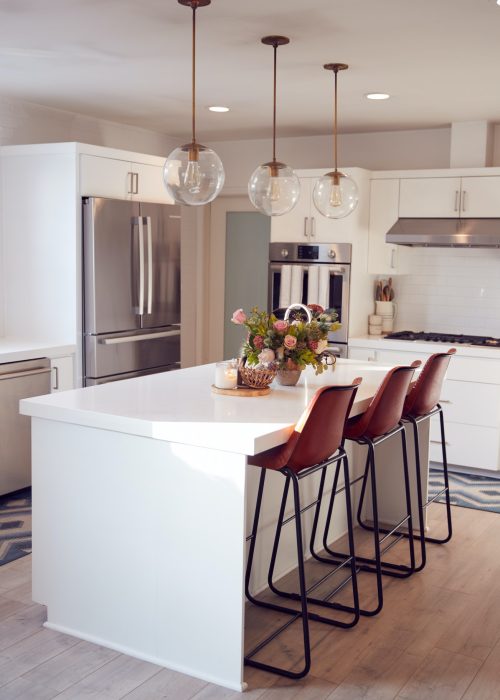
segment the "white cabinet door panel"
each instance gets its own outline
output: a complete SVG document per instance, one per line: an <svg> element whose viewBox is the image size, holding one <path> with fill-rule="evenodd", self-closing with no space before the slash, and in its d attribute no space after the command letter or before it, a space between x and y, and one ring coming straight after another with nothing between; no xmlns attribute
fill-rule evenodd
<svg viewBox="0 0 500 700"><path fill-rule="evenodd" d="M406 247L386 243L386 235L389 230L398 219L399 197L399 179L390 179L386 180L371 180L370 202L368 269L369 273L388 276L408 273L411 250Z"/></svg>
<svg viewBox="0 0 500 700"><path fill-rule="evenodd" d="M52 358L50 361L52 372L51 393L68 390L75 388L74 379L74 360L73 356L63 356L65 357Z"/></svg>
<svg viewBox="0 0 500 700"><path fill-rule="evenodd" d="M174 200L168 194L165 187L162 176L163 168L159 166L138 163L132 162L130 166L131 171L135 173L137 177L136 193L131 197L136 200L158 203L174 204Z"/></svg>
<svg viewBox="0 0 500 700"><path fill-rule="evenodd" d="M459 217L461 178L444 178L419 178L401 179L400 184L399 217Z"/></svg>
<svg viewBox="0 0 500 700"><path fill-rule="evenodd" d="M461 211L462 218L477 218L500 217L500 177L466 177L462 178Z"/></svg>
<svg viewBox="0 0 500 700"><path fill-rule="evenodd" d="M500 431L494 428L447 422L445 428L447 459L449 464L484 469L499 470L499 455ZM438 421L433 421L431 425L430 442L430 460L442 463L442 452L441 439Z"/></svg>
<svg viewBox="0 0 500 700"><path fill-rule="evenodd" d="M300 178L301 188L299 200L293 209L288 213L281 216L271 217L271 242L294 242L305 243L309 242L312 226L311 217L315 215L311 210L312 201L311 178ZM314 237L312 237L310 242L314 241Z"/></svg>
<svg viewBox="0 0 500 700"><path fill-rule="evenodd" d="M445 381L442 391L440 402L443 408L446 421L496 428L500 428L500 390L498 385L473 382L455 381L449 379Z"/></svg>
<svg viewBox="0 0 500 700"><path fill-rule="evenodd" d="M121 199L129 199L131 196L131 170L129 162L116 159L96 156L85 155L81 155L80 160L80 194L83 196L92 196Z"/></svg>

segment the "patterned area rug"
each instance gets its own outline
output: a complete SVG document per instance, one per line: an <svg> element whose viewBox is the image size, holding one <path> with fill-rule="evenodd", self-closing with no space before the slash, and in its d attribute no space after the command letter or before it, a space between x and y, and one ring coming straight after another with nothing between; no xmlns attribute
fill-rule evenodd
<svg viewBox="0 0 500 700"><path fill-rule="evenodd" d="M27 488L4 496L0 496L0 566L31 553L31 489Z"/></svg>
<svg viewBox="0 0 500 700"><path fill-rule="evenodd" d="M465 473L449 472L450 498L452 504L463 507L500 513L500 479L486 476L481 476ZM442 470L431 467L429 477L429 497L439 492L443 487L443 481ZM443 503L445 499L443 494L437 501Z"/></svg>

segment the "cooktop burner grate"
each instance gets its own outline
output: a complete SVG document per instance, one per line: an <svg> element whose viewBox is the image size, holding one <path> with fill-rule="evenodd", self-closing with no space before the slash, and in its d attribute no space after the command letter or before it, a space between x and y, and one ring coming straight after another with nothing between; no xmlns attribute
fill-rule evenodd
<svg viewBox="0 0 500 700"><path fill-rule="evenodd" d="M500 339L486 336L480 336L457 334L447 334L435 332L426 332L401 331L387 334L384 338L391 339L417 341L424 341L473 345L492 347L496 347L500 348Z"/></svg>

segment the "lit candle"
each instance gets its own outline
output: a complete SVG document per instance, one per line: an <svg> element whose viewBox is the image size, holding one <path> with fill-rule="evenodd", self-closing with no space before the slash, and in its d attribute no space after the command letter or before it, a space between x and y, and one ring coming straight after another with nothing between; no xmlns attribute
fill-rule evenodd
<svg viewBox="0 0 500 700"><path fill-rule="evenodd" d="M237 369L232 362L228 361L224 362L220 362L216 363L215 376L215 387L223 389L235 389L237 385Z"/></svg>

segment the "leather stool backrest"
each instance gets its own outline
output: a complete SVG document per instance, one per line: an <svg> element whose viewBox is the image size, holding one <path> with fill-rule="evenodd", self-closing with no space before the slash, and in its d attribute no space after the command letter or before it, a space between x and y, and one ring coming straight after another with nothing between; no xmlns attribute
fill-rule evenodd
<svg viewBox="0 0 500 700"><path fill-rule="evenodd" d="M414 361L411 366L398 366L388 372L367 409L360 419L347 433L348 437L362 437L375 438L383 435L394 429L401 419L405 400L415 369L420 366L421 361Z"/></svg>
<svg viewBox="0 0 500 700"><path fill-rule="evenodd" d="M350 412L361 378L356 378L352 385L323 387L317 391L306 410L297 424L294 432L299 434L293 450L288 460L288 467L297 472L305 468L321 463L336 453L342 441L345 424Z"/></svg>
<svg viewBox="0 0 500 700"><path fill-rule="evenodd" d="M403 414L415 417L423 416L429 413L435 407L439 400L442 386L451 357L456 353L456 348L452 348L445 353L437 353L430 356L426 362L414 386L409 393L405 402Z"/></svg>

